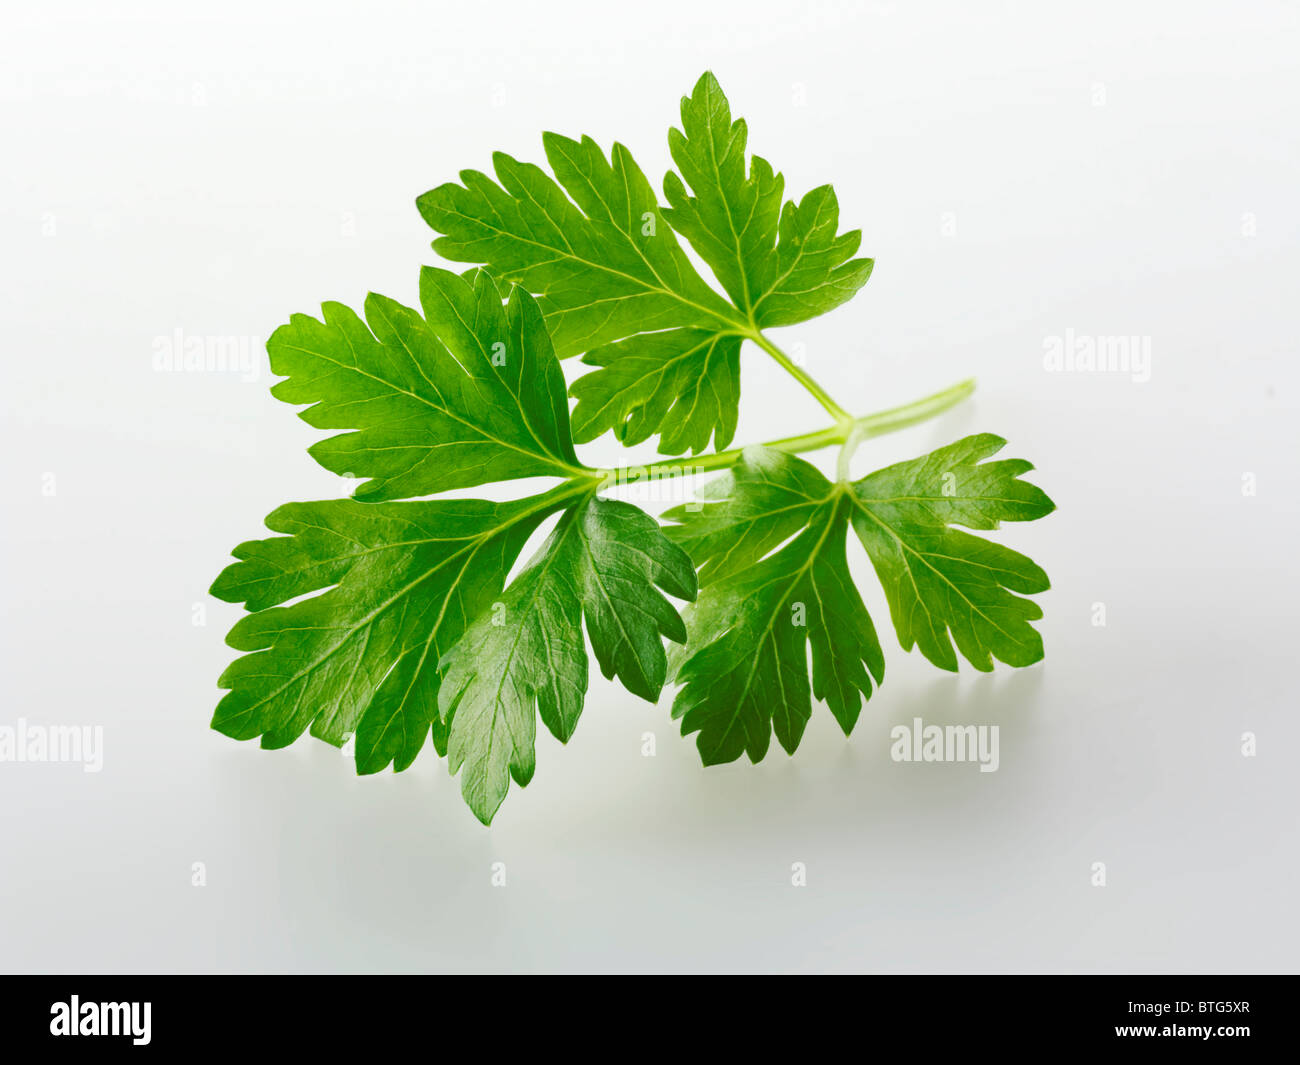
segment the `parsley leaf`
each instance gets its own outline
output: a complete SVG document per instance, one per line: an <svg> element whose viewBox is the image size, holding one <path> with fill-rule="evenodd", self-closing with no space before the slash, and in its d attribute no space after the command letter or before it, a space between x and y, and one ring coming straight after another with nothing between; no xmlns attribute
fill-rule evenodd
<svg viewBox="0 0 1300 1065"><path fill-rule="evenodd" d="M701 568L701 595L689 618L688 648L694 649L676 674L681 687L672 714L682 720L683 735L699 730L697 744L705 765L731 761L746 753L755 763L765 755L773 730L784 750L793 753L811 716L811 696L827 702L846 735L854 728L862 703L883 679L884 660L875 629L850 576L845 553L849 506L846 494L807 462L774 449L748 448L732 472L712 483L700 510L686 504L663 515L681 524L669 531ZM808 645L812 647L812 678L809 682Z"/></svg>
<svg viewBox="0 0 1300 1065"><path fill-rule="evenodd" d="M418 754L433 717L427 697L441 649L450 647L463 633L465 624L499 598L504 578L528 536L561 501L543 496L505 504L469 500L364 504L351 500L287 504L267 516L267 528L289 536L243 543L233 551L239 561L220 574L211 592L224 601L245 603L252 612L231 629L227 643L249 654L233 662L218 683L231 690L219 704L212 726L238 740L261 736L264 748L291 744L310 724L313 735L340 746L361 721L357 767L364 772L396 760L402 769ZM275 605L328 587L326 593L284 606Z"/></svg>
<svg viewBox="0 0 1300 1065"><path fill-rule="evenodd" d="M714 75L705 73L681 106L682 130L670 130L670 151L682 177L670 172L665 179L665 194L672 207L664 212L671 225L686 238L714 272L735 304L756 327L791 325L825 313L850 299L867 282L874 261L852 258L861 244L860 230L838 235L838 202L829 184L810 191L797 206L792 200L782 205L784 180L763 157L752 156L746 173L747 126L743 119L732 120L729 103Z"/></svg>
<svg viewBox="0 0 1300 1065"><path fill-rule="evenodd" d="M550 352L548 334L535 302L516 294L504 308L495 282L483 271L474 271L469 283L447 271L425 267L419 281L424 316L374 293L365 300L366 322L341 303L323 304L323 321L297 314L267 342L273 372L289 378L272 387L272 394L289 403L314 403L300 415L316 428L355 430L318 442L309 452L331 472L371 478L354 495L367 502L419 496L491 481L539 475L569 476L581 472L570 435L562 372L553 358L540 363L540 352Z"/></svg>
<svg viewBox="0 0 1300 1065"><path fill-rule="evenodd" d="M718 448L727 447L734 435L738 418L741 338L699 328L686 328L648 334L591 350L582 361L604 369L577 379L570 392L578 401L572 413L575 438L584 443L611 429L625 446L637 445L659 431L661 453L704 452L712 434Z"/></svg>
<svg viewBox="0 0 1300 1065"><path fill-rule="evenodd" d="M459 182L441 185L418 198L420 213L439 236L432 244L439 254L456 262L480 263L537 294L560 357L580 354L595 370L574 382L573 434L580 444L611 430L627 445L659 435L659 452L672 455L728 446L736 429L740 388L739 355L744 338L766 345L761 328L798 323L839 306L867 282L873 262L852 258L861 243L858 230L838 235L838 205L831 186L817 187L800 201L782 204L784 180L757 155L746 165L746 124L731 120L729 105L713 74L706 73L682 104L683 131L670 130L670 150L683 177L671 171L664 180L669 207L661 209L650 184L625 147L616 143L608 157L589 136L577 141L549 132L542 139L552 175L498 152L493 158L496 181L479 171L462 171ZM688 260L673 230L685 236L719 279L728 299L710 287Z"/></svg>
<svg viewBox="0 0 1300 1065"><path fill-rule="evenodd" d="M784 750L793 754L810 717L812 697L825 702L848 735L865 700L884 679L884 659L873 624L849 574L844 541L851 521L884 587L897 634L905 651L917 645L936 666L958 669L949 634L976 670L991 670L991 656L1018 667L1043 658L1042 639L1029 623L1042 617L1038 605L1013 593L1031 594L1048 589L1047 576L1034 562L1008 548L950 527L995 530L1001 520L1034 520L1055 508L1041 489L1018 478L1033 467L1022 459L983 462L1006 442L984 433L879 471L851 484L830 482L804 460L772 449L748 448L732 471L708 485L698 506L679 506L663 516L679 524L668 531L700 567L701 595L688 614L688 651L680 657L673 717L681 719L683 735L698 731L697 745L705 764L733 761L743 753L756 763L766 754L773 731Z"/></svg>
<svg viewBox="0 0 1300 1065"><path fill-rule="evenodd" d="M645 699L656 700L667 674L662 639L685 640L682 618L656 587L680 599L693 599L697 582L691 560L636 506L595 498L602 477L576 462L559 367L534 299L516 286L505 305L494 280L482 270L463 278L427 267L420 277L424 316L378 296L367 299L367 325L345 308L327 304L324 323L300 315L272 341L275 368L291 376L272 390L282 400L318 403L304 414L312 424L355 430L313 451L326 466L339 455L371 478L354 499L287 504L267 517L268 529L287 535L241 544L211 593L252 611L232 628L227 642L245 653L224 672L213 728L241 740L260 736L263 747L284 747L307 731L338 746L354 734L358 773L409 767L430 735L461 779L465 798L478 818L489 823L513 778L522 785L532 776L535 703L556 738L568 741L580 713L587 680L582 618L602 671ZM419 494L531 474L566 475L565 483L543 494L501 503L472 499L387 502L396 491ZM507 577L529 536L556 513L560 521L537 557L507 586Z"/></svg>
<svg viewBox="0 0 1300 1065"><path fill-rule="evenodd" d="M438 700L443 721L450 721L449 766L453 773L466 764L461 787L468 805L486 824L506 793L510 776L523 786L533 775L534 704L547 728L562 742L567 742L577 722L587 684L587 659L579 620L584 609L594 652L606 678L617 675L629 690L653 703L664 685L667 664L660 634L682 643L687 638L683 622L668 600L654 591L654 584L682 600L694 598L697 580L688 556L665 539L655 520L624 502L590 499L565 514L547 542L494 608L481 614L441 662L445 673Z"/></svg>
<svg viewBox="0 0 1300 1065"><path fill-rule="evenodd" d="M445 260L486 264L496 276L519 284L538 295L558 355L563 359L641 332L696 324L725 328L735 320L735 312L701 279L661 216L654 191L627 149L616 142L609 157L588 136L576 141L551 132L543 135L544 152L555 176L500 152L492 156L497 181L476 170L461 171L461 184L447 183L418 197L417 206L425 220L442 235L432 245Z"/></svg>
<svg viewBox="0 0 1300 1065"><path fill-rule="evenodd" d="M1043 615L1039 605L1020 596L1047 591L1050 580L1039 566L1014 550L951 527L956 524L977 530L997 529L1001 521L1032 521L1054 511L1055 505L1039 487L1018 479L1034 467L1022 459L983 462L1005 445L1005 439L989 434L970 436L916 459L882 469L852 484L853 525L884 588L898 637L905 651L917 644L927 659L941 668L956 671L959 665L948 636L976 670L991 671L993 657L1012 666L1025 666L1043 659L1042 638L1030 623Z"/></svg>

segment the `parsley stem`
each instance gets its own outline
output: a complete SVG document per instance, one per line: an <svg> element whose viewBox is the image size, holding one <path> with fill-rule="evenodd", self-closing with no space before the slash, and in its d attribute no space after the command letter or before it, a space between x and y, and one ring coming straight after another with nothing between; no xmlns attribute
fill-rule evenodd
<svg viewBox="0 0 1300 1065"><path fill-rule="evenodd" d="M811 394L836 421L841 426L851 423L853 416L837 403L818 383L760 331L756 329L744 334L767 352Z"/></svg>
<svg viewBox="0 0 1300 1065"><path fill-rule="evenodd" d="M854 426L858 431L853 434L856 444L870 438L899 430L926 421L946 411L971 395L977 384L974 378L968 378L946 389L910 403L871 414L855 420Z"/></svg>
<svg viewBox="0 0 1300 1065"><path fill-rule="evenodd" d="M839 463L841 480L847 478L848 461L857 445L867 439L902 429L937 416L971 395L975 387L975 379L967 379L946 389L910 403L856 418L846 414L847 420L821 430L765 442L762 446L793 453L807 452L844 444ZM591 471L606 487L672 476L687 476L730 467L741 457L743 447L704 455L667 458L648 465L601 469Z"/></svg>

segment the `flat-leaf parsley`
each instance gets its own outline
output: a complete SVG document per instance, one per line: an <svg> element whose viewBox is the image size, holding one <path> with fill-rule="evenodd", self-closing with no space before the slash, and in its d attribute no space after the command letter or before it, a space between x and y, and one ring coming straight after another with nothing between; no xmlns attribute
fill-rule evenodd
<svg viewBox="0 0 1300 1065"><path fill-rule="evenodd" d="M340 747L352 738L358 773L407 769L431 738L479 820L489 824L510 787L532 779L537 718L563 743L574 733L588 686L588 643L602 673L652 703L670 678L678 689L672 712L708 764L766 755L772 735L787 752L796 750L816 700L825 702L847 735L885 672L884 650L848 567L849 540L860 541L883 587L898 640L942 668L1030 665L1044 657L1033 594L1048 589L1047 574L1027 557L973 533L1044 516L1054 508L1019 459L992 459L1006 441L980 434L854 480L848 462L863 440L934 417L971 393L971 381L902 407L855 418L768 337L767 329L802 322L845 304L870 278L873 260L856 257L861 233L839 231L839 205L829 184L786 200L782 175L747 149L748 132L710 73L682 103L680 129L671 129L664 205L626 147L544 134L549 170L497 153L492 178L473 170L417 199L443 259L474 265L463 275L425 266L418 311L372 293L361 314L327 302L320 318L295 314L268 342L277 398L299 405L309 425L338 432L309 449L325 469L363 481L350 499L285 504L265 520L274 537L240 544L211 592L250 611L227 636L242 655L223 673L214 729L281 748L307 731ZM771 356L824 407L832 424L802 435L731 450L740 402L740 358L746 340ZM627 446L657 435L663 476L725 471L660 521L604 493L641 472L584 465L573 447L611 431ZM503 502L433 495L539 476L555 486ZM841 448L834 482L795 454L833 446ZM573 355L592 368L567 389L560 361ZM530 536L551 520L549 535L521 569L515 566ZM695 268L681 240L709 267L715 286Z"/></svg>

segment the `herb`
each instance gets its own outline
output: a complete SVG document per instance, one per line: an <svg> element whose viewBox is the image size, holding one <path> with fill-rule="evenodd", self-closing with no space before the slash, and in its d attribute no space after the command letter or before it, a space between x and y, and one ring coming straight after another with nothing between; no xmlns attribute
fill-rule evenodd
<svg viewBox="0 0 1300 1065"><path fill-rule="evenodd" d="M754 155L746 174L746 125L732 120L728 103L713 75L706 73L682 105L682 130L670 130L670 151L683 176L670 172L663 183L671 208L662 209L648 180L625 147L616 143L609 158L590 137L577 141L552 133L542 135L546 156L555 177L500 152L493 155L497 183L478 171L462 171L460 184L445 184L419 197L416 204L426 221L442 235L432 246L444 259L486 264L495 274L537 293L561 358L583 353L585 363L602 368L580 379L573 387L575 440L586 443L612 428L629 446L661 432L661 453L702 452L712 434L717 448L726 448L735 432L739 399L739 352L745 338L763 347L813 392L834 418L849 416L763 335L762 329L805 321L847 302L869 278L873 260L852 258L860 245L860 231L838 235L838 202L829 184L782 205L784 181L766 161ZM717 294L690 264L673 230L685 237L721 282L730 300Z"/></svg>
<svg viewBox="0 0 1300 1065"><path fill-rule="evenodd" d="M490 822L513 778L523 786L533 774L534 705L556 738L568 741L588 687L582 616L602 671L648 700L657 699L667 673L662 638L686 639L681 617L655 587L684 600L694 598L697 578L688 555L666 538L656 521L630 504L596 498L604 476L580 465L573 451L561 372L535 300L517 287L504 307L498 285L482 270L467 279L428 267L420 274L423 315L376 295L366 301L366 321L338 304L326 304L323 321L296 315L268 344L273 371L289 378L272 389L281 400L315 404L302 415L317 427L351 430L311 449L326 468L370 478L351 500L288 504L267 517L270 530L289 535L241 544L211 591L254 612L236 624L227 641L247 654L229 667L218 683L229 691L217 708L212 727L238 739L260 736L263 747L285 747L305 731L340 746L355 731L356 768L362 773L409 766L429 736L462 777L462 793L477 817ZM504 504L474 499L372 503L541 473L567 478L557 489ZM524 571L505 588L506 578L530 534L557 512L560 523ZM327 587L326 593L285 606L277 605Z"/></svg>
<svg viewBox="0 0 1300 1065"><path fill-rule="evenodd" d="M899 641L942 668L1028 665L1044 657L1032 595L1049 587L1045 573L1026 557L970 532L1049 514L1054 504L1021 476L1032 468L1022 459L988 461L1006 442L984 433L852 481L848 464L862 441L935 416L971 393L970 381L907 406L854 418L768 338L766 329L801 322L846 303L871 275L856 231L839 234L838 205L830 185L786 201L782 176L759 156L746 156L747 132L710 73L682 103L682 126L668 135L675 170L664 179L665 208L626 148L544 134L550 172L497 153L494 179L471 170L417 200L443 258L476 266L462 276L426 266L420 275L420 312L372 294L360 315L328 302L320 319L295 314L267 343L279 399L308 406L300 415L318 429L344 430L309 449L327 470L364 480L351 499L287 504L266 518L274 537L240 544L212 594L250 610L227 637L244 654L223 673L214 729L279 748L310 732L338 746L354 737L358 772L408 768L431 736L476 816L489 824L510 786L532 779L536 717L563 743L574 733L589 682L583 627L602 673L652 702L672 675L679 690L672 710L707 764L765 756L772 734L788 753L797 749L815 699L826 703L847 735L885 671L879 636L848 570L849 528L861 542L884 588ZM832 425L764 445L726 451L737 426L742 345L747 339L771 356L824 406ZM611 431L627 446L657 435L665 475L726 471L659 522L636 507L601 494L642 474L640 468L598 469L582 464L573 447ZM415 498L525 477L555 478L551 490L507 501ZM835 482L795 454L839 445ZM526 541L549 519L555 522L543 545L510 580ZM570 412L560 360L575 355L593 370L574 380ZM693 266L678 238L686 239L722 288L714 288Z"/></svg>
<svg viewBox="0 0 1300 1065"><path fill-rule="evenodd" d="M705 764L730 761L745 753L755 763L765 755L772 732L785 750L793 754L811 715L811 695L827 703L847 736L855 725L862 703L883 680L885 662L876 631L849 574L845 544L849 524L857 532L885 589L895 627L905 650L916 644L933 664L955 671L958 665L948 633L975 669L992 670L991 655L1011 665L1024 666L1043 658L1042 640L1028 622L1042 616L1036 604L1015 594L1046 591L1048 578L1036 564L1012 550L952 528L954 522L976 529L995 529L1000 520L1032 520L1054 509L1042 490L1017 479L1030 465L1020 460L978 463L1003 447L1004 440L985 433L851 482L832 483L804 460L773 449L747 448L731 474L712 483L702 511L678 506L664 517L682 523L669 531L699 565L702 590L688 626L688 656L676 676L682 687L672 711L686 733L699 731L698 746ZM811 690L807 646L811 645Z"/></svg>

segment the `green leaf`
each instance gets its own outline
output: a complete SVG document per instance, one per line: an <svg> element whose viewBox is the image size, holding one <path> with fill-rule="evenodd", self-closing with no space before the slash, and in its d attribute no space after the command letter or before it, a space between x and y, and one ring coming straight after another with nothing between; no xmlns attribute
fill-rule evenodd
<svg viewBox="0 0 1300 1065"><path fill-rule="evenodd" d="M292 345L281 335L279 366L290 371L286 399L317 402L312 423L353 428L348 445L360 468L372 476L368 498L544 473L567 477L563 484L543 494L503 503L472 499L368 502L348 500L287 504L267 517L268 529L285 535L241 544L211 592L252 611L232 628L227 642L244 653L221 676L222 697L212 727L237 739L260 737L263 747L285 747L305 731L340 746L354 734L357 772L408 768L430 735L455 772L464 766L463 793L478 817L490 822L512 775L522 785L532 776L535 703L555 736L567 741L580 713L587 676L582 617L602 672L644 699L656 700L667 673L662 639L685 640L684 623L664 594L693 599L697 580L689 557L634 505L595 499L601 476L576 463L560 370L533 297L514 287L505 306L495 282L480 270L467 279L427 268L420 279L424 316L376 296L368 300L369 329L346 308L327 306L325 323L295 320ZM559 522L539 556L507 587L507 577L529 536L553 514Z"/></svg>
<svg viewBox="0 0 1300 1065"><path fill-rule="evenodd" d="M459 639L468 623L499 595L504 579L528 536L566 497L554 494L502 504L473 500L364 504L351 500L288 504L271 513L266 526L288 536L243 543L234 550L236 559L215 581L211 594L228 602L244 602L252 612L235 624L226 641L246 654L225 670L218 684L230 690L217 707L212 727L239 740L260 736L263 747L281 747L293 742L310 726L312 734L340 746L360 725L358 767L364 773L396 760L400 769L410 764L427 735L437 674L425 667ZM326 588L330 590L285 606L274 605Z"/></svg>
<svg viewBox="0 0 1300 1065"><path fill-rule="evenodd" d="M678 694L672 710L686 735L698 731L697 745L705 765L733 761L743 753L756 763L766 754L773 731L784 750L793 753L811 716L811 698L827 702L846 735L853 729L863 702L883 679L884 659L873 625L849 574L845 551L849 504L842 487L830 484L813 466L791 455L769 449L747 448L733 472L713 483L703 504L677 507L664 517L682 524L668 531L701 568L701 594L688 619L688 655L677 674ZM813 655L809 682L808 647Z"/></svg>
<svg viewBox="0 0 1300 1065"><path fill-rule="evenodd" d="M417 205L426 222L443 235L434 241L435 251L452 261L484 263L497 275L520 283L538 296L560 358L589 352L587 361L605 368L579 381L583 402L574 428L580 440L589 440L609 429L632 432L639 440L663 431L659 450L671 454L704 449L715 430L721 448L731 439L738 413L739 316L696 272L661 213L652 188L626 148L616 143L609 159L588 136L577 141L549 132L542 139L554 176L502 153L493 156L498 183L478 171L461 172L461 184L447 183L419 197ZM729 368L726 382L705 377L722 364Z"/></svg>
<svg viewBox="0 0 1300 1065"><path fill-rule="evenodd" d="M453 261L485 264L497 276L520 284L538 296L559 357L565 358L644 331L695 325L726 328L736 315L699 276L661 216L653 189L625 147L616 143L609 158L590 137L577 141L550 132L543 137L545 152L555 176L499 152L492 157L497 181L478 171L461 171L461 184L447 183L418 197L417 206L427 223L442 235L432 243L439 255Z"/></svg>
<svg viewBox="0 0 1300 1065"><path fill-rule="evenodd" d="M721 282L734 304L757 328L794 324L825 313L846 302L865 284L872 270L873 260L852 258L861 245L859 230L837 235L839 208L831 186L816 187L798 203L782 202L784 179L766 160L754 154L746 167L747 126L743 119L732 120L729 104L714 75L705 72L681 106L682 129L670 130L669 147L680 174L669 172L663 185L671 208L663 211L672 226L687 238Z"/></svg>
<svg viewBox="0 0 1300 1065"><path fill-rule="evenodd" d="M880 470L852 484L853 525L867 551L885 591L898 637L905 651L918 644L925 657L941 668L956 671L958 664L952 642L977 670L991 671L993 657L1014 667L1037 663L1044 655L1041 636L1030 623L1043 615L1037 604L1020 596L1048 590L1049 578L1037 564L1011 549L951 527L958 524L974 530L995 530L1001 521L1031 521L1052 512L1054 504L1039 488L1018 478L1034 467L1021 459L983 462L1002 448L1006 441L990 433L965 438L921 457Z"/></svg>
<svg viewBox="0 0 1300 1065"><path fill-rule="evenodd" d="M852 484L832 484L807 462L781 452L749 447L732 471L704 487L698 504L679 506L664 516L678 524L668 531L700 567L701 596L688 614L688 643L675 679L680 688L672 711L685 733L699 732L697 743L705 764L765 756L772 732L788 753L796 749L811 713L811 698L826 701L847 735L865 700L883 679L884 660L873 625L849 574L844 547L850 519L880 578L903 649L917 645L934 664L954 671L958 665L947 633L977 669L992 669L991 656L1016 667L1042 659L1042 639L1029 623L1042 616L1037 604L1012 593L1030 594L1048 589L1047 577L1035 563L1008 548L950 527L992 530L1003 520L1032 520L1050 513L1054 505L1039 488L1018 478L1033 467L1023 459L983 462L1005 443L988 434L969 437L917 459L883 469Z"/></svg>
<svg viewBox="0 0 1300 1065"><path fill-rule="evenodd" d="M684 643L686 631L674 607L653 589L655 585L682 599L695 597L696 575L687 554L666 539L653 519L627 503L591 499L566 512L546 543L490 612L483 613L443 659L444 680L439 697L442 720L451 722L448 755L451 772L460 771L464 798L476 815L487 824L506 795L511 778L525 786L534 771L535 706L554 737L566 743L576 726L587 684L587 663L581 628L582 615L604 676L618 676L629 690L653 702L664 684L666 665L662 636Z"/></svg>
<svg viewBox="0 0 1300 1065"><path fill-rule="evenodd" d="M671 209L660 209L651 185L626 148L617 143L608 157L589 136L576 141L550 132L542 137L551 174L498 152L493 158L496 180L472 170L418 198L419 211L439 236L432 245L440 255L457 262L480 263L537 294L560 357L583 354L585 363L599 368L575 382L574 435L583 442L611 430L629 445L659 434L659 452L672 455L727 447L735 433L739 399L739 351L744 338L756 339L760 327L798 323L841 305L867 281L872 261L852 258L861 242L858 231L838 235L838 203L829 185L812 190L801 201L782 204L783 178L756 156L746 174L744 122L731 123L729 106L712 74L705 74L682 108L684 132L670 131L671 152L694 195L670 172L664 184ZM672 227L687 237L717 276L729 298L724 298L706 283L687 258Z"/></svg>
<svg viewBox="0 0 1300 1065"><path fill-rule="evenodd" d="M426 267L420 275L420 293L424 316L385 297L372 294L365 300L366 322L341 303L323 304L323 321L299 314L273 334L268 343L273 372L288 377L271 389L284 402L314 404L300 415L316 428L353 430L317 443L309 452L332 473L372 478L355 491L356 499L375 501L422 495L499 480L540 475L569 476L580 470L571 439L563 375L552 354L546 327L534 301L518 290L505 307L494 280L479 270L467 281L447 271Z"/></svg>
<svg viewBox="0 0 1300 1065"><path fill-rule="evenodd" d="M641 335L593 350L584 356L583 362L603 368L579 379L570 390L578 402L572 414L575 439L585 443L612 429L625 446L638 444L656 432L662 433L659 450L664 454L699 453L707 449L712 434L716 448L725 448L733 438L737 421L740 384L740 338L697 328L685 328Z"/></svg>

